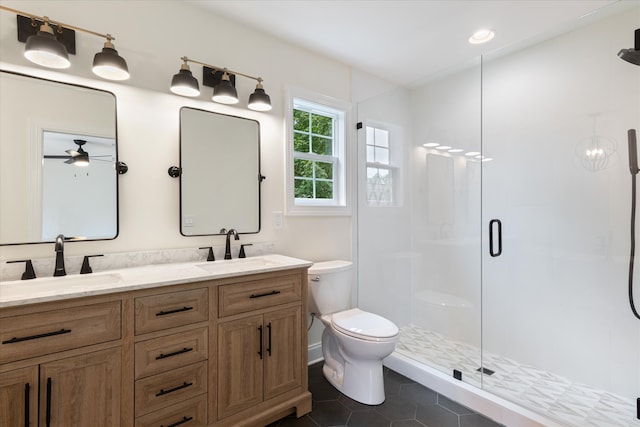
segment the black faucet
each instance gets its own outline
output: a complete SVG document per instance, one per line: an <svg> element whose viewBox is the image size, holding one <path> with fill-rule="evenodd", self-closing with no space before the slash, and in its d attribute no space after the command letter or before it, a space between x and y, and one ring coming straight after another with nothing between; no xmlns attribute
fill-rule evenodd
<svg viewBox="0 0 640 427"><path fill-rule="evenodd" d="M225 251L224 259L227 260L232 259L231 250L230 239L231 235L233 235L235 240L239 240L239 236L237 231L234 229L227 230L224 228L220 230L221 235L222 234L226 234L226 238Z"/></svg>
<svg viewBox="0 0 640 427"><path fill-rule="evenodd" d="M66 274L64 262L64 236L60 233L56 238L55 243L55 247L54 247L56 254L55 268L54 272L54 276L65 276Z"/></svg>

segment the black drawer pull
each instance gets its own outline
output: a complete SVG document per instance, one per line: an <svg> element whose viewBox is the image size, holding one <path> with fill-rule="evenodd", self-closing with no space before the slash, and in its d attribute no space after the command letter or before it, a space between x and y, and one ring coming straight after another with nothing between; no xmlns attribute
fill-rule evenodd
<svg viewBox="0 0 640 427"><path fill-rule="evenodd" d="M167 426L168 427L176 427L180 425L188 422L194 419L191 417L184 416L183 419ZM164 425L159 426L162 427L164 427Z"/></svg>
<svg viewBox="0 0 640 427"><path fill-rule="evenodd" d="M160 316L172 314L181 312L188 311L193 309L193 307L188 307L187 306L177 309L165 311L161 311L157 313L156 312L156 316Z"/></svg>
<svg viewBox="0 0 640 427"><path fill-rule="evenodd" d="M156 395L156 397L162 396L188 387L193 385L193 383L189 383L185 382L183 384L167 390L161 389Z"/></svg>
<svg viewBox="0 0 640 427"><path fill-rule="evenodd" d="M69 333L71 333L71 329L60 329L59 331L55 331L41 334L24 337L15 337L9 340L2 341L2 344L8 344L21 342L36 339L53 336Z"/></svg>
<svg viewBox="0 0 640 427"><path fill-rule="evenodd" d="M282 292L280 291L274 290L272 291L259 294L251 294L250 297L251 299L256 298L279 294Z"/></svg>
<svg viewBox="0 0 640 427"><path fill-rule="evenodd" d="M181 350L176 351L171 353L165 353L167 354L161 353L158 357L157 355L156 360L167 358L185 353L189 352L193 350L193 348L186 348L186 347Z"/></svg>

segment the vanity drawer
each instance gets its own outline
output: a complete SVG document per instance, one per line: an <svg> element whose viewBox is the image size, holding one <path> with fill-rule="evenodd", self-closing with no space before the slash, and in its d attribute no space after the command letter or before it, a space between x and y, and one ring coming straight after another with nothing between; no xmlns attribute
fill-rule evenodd
<svg viewBox="0 0 640 427"><path fill-rule="evenodd" d="M180 368L136 381L135 386L135 412L136 416L141 416L160 409L206 393L207 389L207 367L206 362L202 362Z"/></svg>
<svg viewBox="0 0 640 427"><path fill-rule="evenodd" d="M301 301L302 288L301 279L299 274L294 274L279 277L219 286L219 317L223 317L292 302Z"/></svg>
<svg viewBox="0 0 640 427"><path fill-rule="evenodd" d="M175 327L208 320L208 292L207 288L183 291L145 297L136 298L135 303L135 331L136 335Z"/></svg>
<svg viewBox="0 0 640 427"><path fill-rule="evenodd" d="M140 342L135 345L135 378L138 379L163 372L183 366L202 361L207 359L208 351L208 328L204 327L189 331Z"/></svg>
<svg viewBox="0 0 640 427"><path fill-rule="evenodd" d="M108 302L41 312L4 318L0 320L0 363L5 363L109 341L121 339L121 301Z"/></svg>
<svg viewBox="0 0 640 427"><path fill-rule="evenodd" d="M190 427L203 427L207 425L207 402L206 394L159 410L136 419L136 427L180 426L183 425Z"/></svg>

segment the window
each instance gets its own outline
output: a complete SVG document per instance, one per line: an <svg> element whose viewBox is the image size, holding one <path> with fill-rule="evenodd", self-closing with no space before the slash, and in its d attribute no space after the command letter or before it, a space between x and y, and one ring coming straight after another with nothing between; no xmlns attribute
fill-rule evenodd
<svg viewBox="0 0 640 427"><path fill-rule="evenodd" d="M287 126L289 130L288 147L287 208L288 214L304 214L323 215L350 214L347 201L346 144L346 124L347 104L324 98L318 102L293 96L290 98L291 106Z"/></svg>
<svg viewBox="0 0 640 427"><path fill-rule="evenodd" d="M371 126L366 126L366 192L367 204L370 206L392 206L397 205L397 197L394 190L396 183L397 168L391 164L391 156L390 133L388 130Z"/></svg>

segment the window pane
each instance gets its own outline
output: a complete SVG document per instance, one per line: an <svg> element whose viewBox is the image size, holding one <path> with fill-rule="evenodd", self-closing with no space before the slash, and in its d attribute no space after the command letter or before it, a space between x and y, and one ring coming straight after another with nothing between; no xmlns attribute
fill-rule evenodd
<svg viewBox="0 0 640 427"><path fill-rule="evenodd" d="M300 110L294 109L293 114L294 130L309 132L309 119L310 113Z"/></svg>
<svg viewBox="0 0 640 427"><path fill-rule="evenodd" d="M313 181L309 180L301 179L294 179L294 196L297 198L313 198Z"/></svg>
<svg viewBox="0 0 640 427"><path fill-rule="evenodd" d="M315 177L318 179L333 179L333 164L324 162L315 162Z"/></svg>
<svg viewBox="0 0 640 427"><path fill-rule="evenodd" d="M323 155L332 155L332 148L333 143L332 139L321 137L316 136L312 136L312 149L313 153Z"/></svg>
<svg viewBox="0 0 640 427"><path fill-rule="evenodd" d="M366 144L373 145L375 142L374 136L375 134L375 128L373 128L369 126L367 126L366 129Z"/></svg>
<svg viewBox="0 0 640 427"><path fill-rule="evenodd" d="M309 151L309 134L303 133L294 132L294 151L308 153Z"/></svg>
<svg viewBox="0 0 640 427"><path fill-rule="evenodd" d="M331 117L323 116L315 114L311 114L312 125L311 129L312 133L329 137L333 136L333 120Z"/></svg>
<svg viewBox="0 0 640 427"><path fill-rule="evenodd" d="M316 199L333 199L333 181L316 181Z"/></svg>
<svg viewBox="0 0 640 427"><path fill-rule="evenodd" d="M297 177L313 178L313 162L308 160L298 159L294 159L294 176Z"/></svg>
<svg viewBox="0 0 640 427"><path fill-rule="evenodd" d="M381 169L373 167L367 167L367 201L370 206L388 206L392 205L393 198L392 187L392 175L390 171L386 169Z"/></svg>
<svg viewBox="0 0 640 427"><path fill-rule="evenodd" d="M375 145L381 147L389 147L389 136L388 138L389 133L387 130L379 129L375 129Z"/></svg>
<svg viewBox="0 0 640 427"><path fill-rule="evenodd" d="M375 162L374 149L374 147L369 145L367 145L366 148L366 161L371 163Z"/></svg>
<svg viewBox="0 0 640 427"><path fill-rule="evenodd" d="M375 161L379 163L385 164L389 164L389 150L385 148L380 148L376 147L375 150Z"/></svg>

